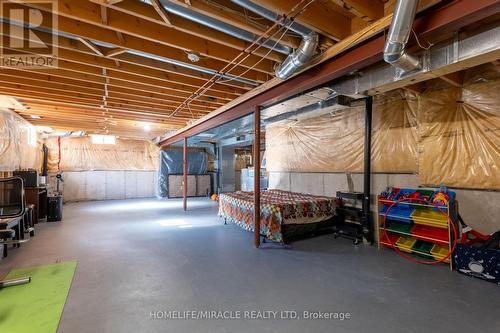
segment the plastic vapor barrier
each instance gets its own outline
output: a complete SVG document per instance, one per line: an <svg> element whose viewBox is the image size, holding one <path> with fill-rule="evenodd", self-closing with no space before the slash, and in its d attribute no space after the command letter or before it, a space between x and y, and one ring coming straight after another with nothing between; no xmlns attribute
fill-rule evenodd
<svg viewBox="0 0 500 333"><path fill-rule="evenodd" d="M423 184L438 184L442 182L451 186L488 189L500 189L500 79L492 73L488 72L491 76L484 74L478 77L473 70L465 81L463 88L436 90L422 95L419 116L421 147L419 169L420 179Z"/></svg>
<svg viewBox="0 0 500 333"><path fill-rule="evenodd" d="M463 87L457 88L438 80L429 83L425 91L419 94L401 90L388 93L375 97L373 113L372 149L372 171L391 173L418 173L422 184L437 185L444 183L450 186L467 188L500 189L500 72L498 66L486 65L466 72ZM268 125L266 131L267 170L278 172L362 172L364 143L364 107L354 107L306 119L291 119Z"/></svg>
<svg viewBox="0 0 500 333"><path fill-rule="evenodd" d="M159 183L158 196L163 198L168 197L168 181L169 175L176 175L183 174L183 150L169 150L167 151L161 151L160 156ZM188 152L187 155L188 165L188 169L187 171L189 175L201 175L207 173L208 161L207 153L198 151L194 152Z"/></svg>
<svg viewBox="0 0 500 333"><path fill-rule="evenodd" d="M76 138L66 137L61 137L61 143L60 168L64 171L89 171L93 170L114 171L154 171L158 170L159 153L160 149L150 141L142 140L121 139L117 137L115 145L103 144L93 144L90 137L80 137ZM49 171L58 171L59 151L57 138L48 138L45 143L49 149L49 162L48 160Z"/></svg>
<svg viewBox="0 0 500 333"><path fill-rule="evenodd" d="M22 169L32 169L39 170L41 163L41 147L38 142L38 136L35 127L14 112L7 110L0 110L0 171L12 171Z"/></svg>
<svg viewBox="0 0 500 333"><path fill-rule="evenodd" d="M322 172L363 172L364 134L365 130L364 117L364 107L355 107L313 118L298 120L289 120L273 124L266 127L266 141L267 171ZM414 96L399 91L385 99L377 98L374 102L372 140L372 169L377 172L415 172L417 168L417 136L415 108L416 102Z"/></svg>

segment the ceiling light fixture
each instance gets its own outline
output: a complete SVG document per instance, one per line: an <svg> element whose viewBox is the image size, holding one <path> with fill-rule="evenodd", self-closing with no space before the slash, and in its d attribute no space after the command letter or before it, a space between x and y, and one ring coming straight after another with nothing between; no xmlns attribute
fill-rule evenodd
<svg viewBox="0 0 500 333"><path fill-rule="evenodd" d="M188 59L192 62L196 62L200 61L200 59L199 55L190 52L188 53L187 54Z"/></svg>
<svg viewBox="0 0 500 333"><path fill-rule="evenodd" d="M42 119L42 117L37 115L30 115L31 119Z"/></svg>

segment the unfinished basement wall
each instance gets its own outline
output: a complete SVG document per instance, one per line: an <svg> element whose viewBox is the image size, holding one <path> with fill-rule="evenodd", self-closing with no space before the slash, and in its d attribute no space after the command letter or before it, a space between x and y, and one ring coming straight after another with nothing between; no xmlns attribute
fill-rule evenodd
<svg viewBox="0 0 500 333"><path fill-rule="evenodd" d="M64 181L61 185L65 202L78 201L127 199L156 197L159 161L159 148L150 141L145 140L117 139L116 145L101 145L93 144L88 137L75 138L67 137L60 140L60 156L58 138L50 138L45 142L49 149L49 182L54 189L56 185L55 175L61 170L63 174Z"/></svg>
<svg viewBox="0 0 500 333"><path fill-rule="evenodd" d="M36 128L23 118L14 112L7 109L0 109L0 172L9 174L13 171L24 169L32 169L39 170L41 162L41 147Z"/></svg>
<svg viewBox="0 0 500 333"><path fill-rule="evenodd" d="M269 172L269 188L334 197L337 191L363 191L363 174L330 173L276 172ZM497 216L500 216L500 192L493 191L454 189L457 193L460 213L466 223L477 230L486 233L491 233L500 229L500 221ZM374 211L376 205L375 198L379 194L389 186L414 188L421 185L418 175L412 174L372 174L371 186L372 207Z"/></svg>
<svg viewBox="0 0 500 333"><path fill-rule="evenodd" d="M480 71L476 69L466 73L463 87L453 87L438 83L421 93L410 93L406 91L396 91L376 97L374 105L372 161L372 199L388 186L405 187L438 186L442 183L457 189L461 215L468 224L482 232L492 232L500 229L500 205L500 115L498 91L500 91L500 78L498 66L484 66ZM319 117L289 120L266 126L266 144L267 168L270 174L270 187L322 195L334 196L338 190L349 190L362 191L363 145L364 125L363 108L353 108L339 113L327 114Z"/></svg>

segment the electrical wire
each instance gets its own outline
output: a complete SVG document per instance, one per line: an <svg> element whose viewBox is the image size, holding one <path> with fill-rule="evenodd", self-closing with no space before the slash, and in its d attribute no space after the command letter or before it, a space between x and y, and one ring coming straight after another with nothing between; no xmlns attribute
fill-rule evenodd
<svg viewBox="0 0 500 333"><path fill-rule="evenodd" d="M412 29L412 31L414 35L416 40L419 47L425 50L429 50L434 44L433 44L429 42L426 43L428 43L428 47L421 46L423 45L421 44L419 39L414 29Z"/></svg>
<svg viewBox="0 0 500 333"><path fill-rule="evenodd" d="M231 61L221 70L210 79L201 87L197 91L193 93L170 114L169 117L173 117L176 113L182 110L199 96L201 96L215 84L220 79L222 75L228 73L235 68L257 50L263 46L260 44L262 39L268 40L274 37L275 34L283 29L281 25L277 32L270 36L266 38L264 36L272 31L276 26L280 25L279 22L275 22L270 28L265 31L262 35L243 51ZM302 13L309 5L316 0L311 0L299 11L291 16L293 22L293 18ZM289 13L294 13L297 9L306 0L302 0L294 6ZM243 55L246 55L237 64L233 65L235 61ZM232 65L234 66L228 70L225 70ZM255 50L251 50L251 48L256 46ZM261 57L260 63L265 57ZM255 64L250 68L255 68L256 64ZM285 14L282 19L286 19Z"/></svg>
<svg viewBox="0 0 500 333"><path fill-rule="evenodd" d="M276 46L282 39L286 34L289 29L289 27L286 27L285 31L283 33L270 50L256 63L251 67L247 69L242 73L236 76L226 80L218 81L218 83L226 83L237 79L240 78L247 73L252 70L266 58L272 51Z"/></svg>
<svg viewBox="0 0 500 333"><path fill-rule="evenodd" d="M213 86L222 75L228 73L238 66L257 50L263 46L259 44L260 40L265 37L262 35L229 63L217 74L211 78L195 92L176 108L169 117L171 117L181 110L192 101L203 94ZM268 39L272 38L276 34L284 28L280 27L277 31L267 38ZM267 30L264 34L266 34L275 27L277 26L277 23ZM243 56L245 56L237 62L239 63L233 63L239 58ZM255 49L251 50L252 47L255 47ZM253 68L257 65L254 64L252 68ZM261 60L265 58L263 56ZM232 67L228 69L231 65Z"/></svg>

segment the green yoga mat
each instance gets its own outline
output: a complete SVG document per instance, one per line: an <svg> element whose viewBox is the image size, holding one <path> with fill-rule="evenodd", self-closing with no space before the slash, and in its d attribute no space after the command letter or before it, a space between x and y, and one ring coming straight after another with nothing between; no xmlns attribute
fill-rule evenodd
<svg viewBox="0 0 500 333"><path fill-rule="evenodd" d="M72 282L77 264L75 260L61 263L41 266L25 269L12 270L5 279L12 279L27 276L33 277L31 283L7 288L0 290L0 332L5 333L55 333L57 329Z"/></svg>

